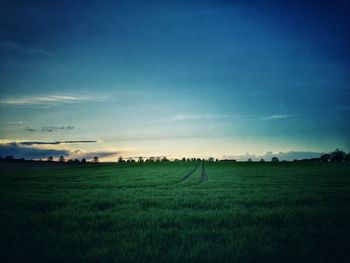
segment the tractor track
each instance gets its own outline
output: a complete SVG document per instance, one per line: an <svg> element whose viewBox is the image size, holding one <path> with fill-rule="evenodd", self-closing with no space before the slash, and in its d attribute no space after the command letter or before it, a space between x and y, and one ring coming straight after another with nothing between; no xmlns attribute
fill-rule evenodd
<svg viewBox="0 0 350 263"><path fill-rule="evenodd" d="M201 175L199 183L203 183L208 181L208 176L205 168L204 161L201 161L201 163L197 165L187 174L180 180L176 183L180 183L186 180L197 170L200 165L201 167Z"/></svg>
<svg viewBox="0 0 350 263"><path fill-rule="evenodd" d="M179 181L177 182L180 183L186 180L196 171L199 166L199 164L197 165L186 175Z"/></svg>
<svg viewBox="0 0 350 263"><path fill-rule="evenodd" d="M207 182L208 180L208 175L207 175L204 163L204 161L202 161L201 168L201 176L200 183Z"/></svg>

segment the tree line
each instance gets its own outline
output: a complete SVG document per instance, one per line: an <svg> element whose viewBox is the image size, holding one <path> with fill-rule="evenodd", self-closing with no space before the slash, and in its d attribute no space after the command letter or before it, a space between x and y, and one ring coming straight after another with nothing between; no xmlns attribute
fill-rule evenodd
<svg viewBox="0 0 350 263"><path fill-rule="evenodd" d="M301 159L301 160L296 159L292 162L336 162L350 161L350 153L346 153L344 150L337 149L329 153L322 153L320 157L318 158ZM137 163L167 162L171 162L168 158L164 156L152 157L130 157L125 159L120 155L117 160L118 163L132 163L139 162ZM63 163L83 163L81 164L90 163L99 163L99 157L95 155L91 161L87 161L86 158L78 159L66 159L63 155L58 158L56 162ZM0 160L9 161L15 161L19 162L30 161L35 161L33 160L27 160L23 158L16 159L11 155L9 155L4 158L0 156ZM200 161L206 159L194 158L195 157L189 158L184 157L181 159L174 159L173 162L191 162ZM205 161L214 162L225 162L227 161L234 162L237 160L220 160L210 157ZM40 159L36 162L44 162L42 161L50 162L54 162L54 156L50 156L45 160ZM274 162L278 162L280 161L278 157L275 156L269 161ZM250 157L247 161L250 162L254 162ZM266 162L263 158L259 162Z"/></svg>

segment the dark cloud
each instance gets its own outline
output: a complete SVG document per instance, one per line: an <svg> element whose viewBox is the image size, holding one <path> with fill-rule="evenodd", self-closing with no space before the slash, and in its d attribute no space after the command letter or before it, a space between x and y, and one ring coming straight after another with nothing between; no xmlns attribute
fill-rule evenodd
<svg viewBox="0 0 350 263"><path fill-rule="evenodd" d="M59 130L65 130L69 131L74 129L76 127L72 126L45 126L41 128L41 132L53 132ZM34 132L38 130L37 129L29 127L28 128L27 126L26 131L30 132Z"/></svg>
<svg viewBox="0 0 350 263"><path fill-rule="evenodd" d="M104 151L88 152L83 152L79 150L77 150L70 153L72 154L69 157L69 158L74 159L80 159L84 158L88 160L91 159L92 159L96 156L100 158L115 157L116 157L122 153L120 152L113 151L115 152L108 151Z"/></svg>
<svg viewBox="0 0 350 263"><path fill-rule="evenodd" d="M0 144L0 155L3 157L10 155L11 155L15 158L35 159L46 158L49 156L57 157L62 155L65 156L69 156L70 152L70 151L65 150L45 149L41 149L33 147L24 146L18 143L12 142L13 143L4 144Z"/></svg>
<svg viewBox="0 0 350 263"><path fill-rule="evenodd" d="M73 130L74 128L74 126L65 126L59 127L55 126L52 126L48 127L42 127L41 130L43 132L51 132L59 130Z"/></svg>
<svg viewBox="0 0 350 263"><path fill-rule="evenodd" d="M11 142L12 143L0 144L0 156L5 157L11 155L15 158L36 159L45 159L49 156L54 156L52 157L57 158L62 155L67 159L80 159L84 158L88 160L93 159L95 155L99 158L115 157L121 154L122 152L101 151L89 152L84 152L79 150L71 151L67 150L45 149L37 148L37 147L26 144Z"/></svg>
<svg viewBox="0 0 350 263"><path fill-rule="evenodd" d="M35 145L52 145L67 144L84 143L94 143L98 141L90 140L78 140L76 141L57 141L51 142L35 141L19 142L19 144L28 146Z"/></svg>
<svg viewBox="0 0 350 263"><path fill-rule="evenodd" d="M230 156L223 156L224 159L234 159L240 161L247 161L249 158L256 161L263 159L267 161L271 160L272 157L277 157L281 160L284 160L291 161L295 159L299 159L297 160L303 159L316 158L320 157L321 153L320 152L316 152L296 151L289 151L285 152L278 152L280 153L267 152L262 155L257 155L246 153L246 154Z"/></svg>

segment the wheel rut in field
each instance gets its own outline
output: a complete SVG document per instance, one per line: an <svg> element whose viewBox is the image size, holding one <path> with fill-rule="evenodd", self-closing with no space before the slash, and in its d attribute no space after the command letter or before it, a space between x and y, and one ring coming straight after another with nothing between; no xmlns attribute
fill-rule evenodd
<svg viewBox="0 0 350 263"><path fill-rule="evenodd" d="M196 171L199 166L199 164L197 165L186 175L179 181L177 182L180 183L186 180Z"/></svg>
<svg viewBox="0 0 350 263"><path fill-rule="evenodd" d="M202 161L201 168L201 176L200 183L207 182L208 180L208 176L205 169L204 161Z"/></svg>

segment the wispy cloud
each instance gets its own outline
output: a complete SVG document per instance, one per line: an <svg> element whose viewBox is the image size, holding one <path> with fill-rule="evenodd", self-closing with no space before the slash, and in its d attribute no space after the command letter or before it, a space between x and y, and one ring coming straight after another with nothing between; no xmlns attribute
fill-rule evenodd
<svg viewBox="0 0 350 263"><path fill-rule="evenodd" d="M284 119L296 117L303 116L300 114L274 114L276 115L267 116L260 119L263 120L273 120Z"/></svg>
<svg viewBox="0 0 350 263"><path fill-rule="evenodd" d="M51 145L68 144L86 143L95 143L99 141L93 140L75 140L73 141L55 141L51 142L39 141L30 141L18 142L18 144L23 145Z"/></svg>
<svg viewBox="0 0 350 263"><path fill-rule="evenodd" d="M178 121L193 120L197 120L214 119L228 118L231 116L229 115L223 115L209 114L191 115L183 115L179 114L165 119L163 121L169 122L174 121Z"/></svg>
<svg viewBox="0 0 350 263"><path fill-rule="evenodd" d="M92 97L84 96L61 95L49 95L47 96L31 96L15 98L11 98L1 99L0 102L1 105L33 105L46 106L55 105L63 103L78 103L88 101L94 99Z"/></svg>
<svg viewBox="0 0 350 263"><path fill-rule="evenodd" d="M343 111L349 111L350 109L350 105L343 105L338 107L337 106L336 110Z"/></svg>
<svg viewBox="0 0 350 263"><path fill-rule="evenodd" d="M26 124L26 122L22 121L14 121L10 122L7 122L7 124L12 125L19 125Z"/></svg>
<svg viewBox="0 0 350 263"><path fill-rule="evenodd" d="M5 49L12 51L18 52L29 55L40 55L51 56L55 55L53 53L43 49L36 48L23 45L15 42L7 41L1 41L0 44L0 48Z"/></svg>
<svg viewBox="0 0 350 263"><path fill-rule="evenodd" d="M243 121L263 121L278 120L291 118L304 116L304 114L275 114L273 115L261 117L247 117L243 118Z"/></svg>

